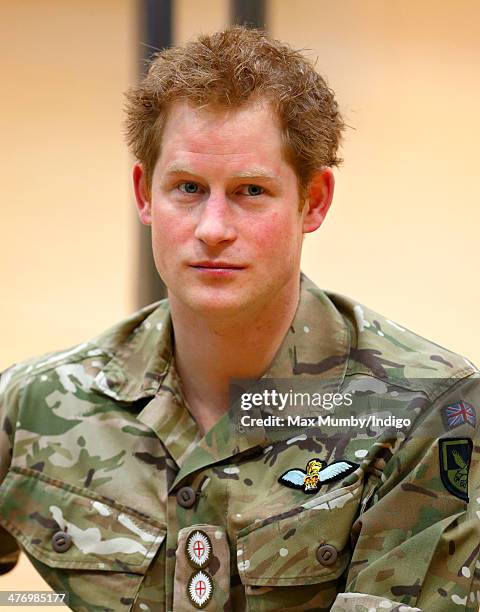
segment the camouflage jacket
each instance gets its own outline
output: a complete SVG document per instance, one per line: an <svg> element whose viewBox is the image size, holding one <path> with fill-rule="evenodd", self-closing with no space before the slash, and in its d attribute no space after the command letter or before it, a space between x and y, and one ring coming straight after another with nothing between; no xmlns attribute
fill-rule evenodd
<svg viewBox="0 0 480 612"><path fill-rule="evenodd" d="M480 403L480 375L471 363L345 297L322 291L302 276L301 297L295 318L263 382L287 379L311 390L322 387L353 398L350 406L304 405L284 408L283 417L293 417L287 425L269 424L266 417L280 415L279 409L257 404L250 411L230 409L203 438L186 407L172 356L172 330L168 301L150 305L88 343L12 366L0 380L0 569L4 572L14 567L19 546L54 590L69 593L69 607L81 611L127 610L222 611L428 611L478 610L480 594L480 449L476 411ZM318 418L328 415L347 420L326 423Z"/></svg>

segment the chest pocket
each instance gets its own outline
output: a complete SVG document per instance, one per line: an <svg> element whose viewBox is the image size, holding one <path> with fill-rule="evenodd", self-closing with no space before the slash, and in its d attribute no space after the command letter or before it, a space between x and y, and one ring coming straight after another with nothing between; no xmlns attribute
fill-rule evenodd
<svg viewBox="0 0 480 612"><path fill-rule="evenodd" d="M165 537L166 529L154 520L113 501L50 478L31 469L13 468L7 475L0 488L0 524L15 537L46 582L56 591L66 591L69 595L69 607L75 610L130 610L142 580Z"/></svg>
<svg viewBox="0 0 480 612"><path fill-rule="evenodd" d="M301 506L283 514L271 517L248 526L238 532L237 546L238 570L240 578L245 587L249 610L294 610L327 609L333 603L339 586L338 582L348 565L351 555L349 544L351 527L358 512L363 487L362 482L357 482L312 499L307 499Z"/></svg>

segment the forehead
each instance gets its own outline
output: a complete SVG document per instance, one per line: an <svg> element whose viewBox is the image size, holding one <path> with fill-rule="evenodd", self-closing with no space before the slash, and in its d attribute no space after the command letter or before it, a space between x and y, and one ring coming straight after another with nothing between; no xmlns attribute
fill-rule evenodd
<svg viewBox="0 0 480 612"><path fill-rule="evenodd" d="M201 161L205 159L212 161L216 159L231 163L235 161L247 163L257 161L268 162L271 168L279 170L284 163L282 132L278 119L270 104L266 102L249 103L237 109L198 108L184 101L173 103L169 108L162 133L160 153L157 163L164 167L186 158Z"/></svg>

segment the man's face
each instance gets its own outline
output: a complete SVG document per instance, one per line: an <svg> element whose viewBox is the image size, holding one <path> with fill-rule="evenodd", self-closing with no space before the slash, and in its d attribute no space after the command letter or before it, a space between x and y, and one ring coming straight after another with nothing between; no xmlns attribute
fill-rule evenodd
<svg viewBox="0 0 480 612"><path fill-rule="evenodd" d="M278 300L280 305L285 294L296 290L298 283L303 232L313 230L304 228L305 211L299 212L298 186L295 172L282 155L281 131L268 105L249 105L229 113L199 110L184 102L177 102L169 110L162 137L161 152L153 173L150 199L145 195L143 208L138 195L142 174L137 166L136 184L141 220L152 226L153 253L157 269L167 287L172 305L177 304L204 315L213 314L237 315L243 311L258 312L273 300Z"/></svg>

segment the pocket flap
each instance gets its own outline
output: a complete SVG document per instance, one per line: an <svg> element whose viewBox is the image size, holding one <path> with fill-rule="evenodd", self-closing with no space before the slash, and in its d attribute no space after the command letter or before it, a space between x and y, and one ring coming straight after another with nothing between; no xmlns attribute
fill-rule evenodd
<svg viewBox="0 0 480 612"><path fill-rule="evenodd" d="M12 467L0 487L0 523L16 538L29 554L52 567L131 572L143 575L165 537L166 529L155 520L112 500L46 476L34 470ZM59 531L67 534L67 546L58 546L52 539Z"/></svg>
<svg viewBox="0 0 480 612"><path fill-rule="evenodd" d="M358 510L362 486L358 481L352 485L307 501L301 506L282 515L267 518L260 522L248 526L238 532L237 549L239 574L243 584L253 586L280 586L313 584L337 578L343 573L350 560L349 540L351 527Z"/></svg>

